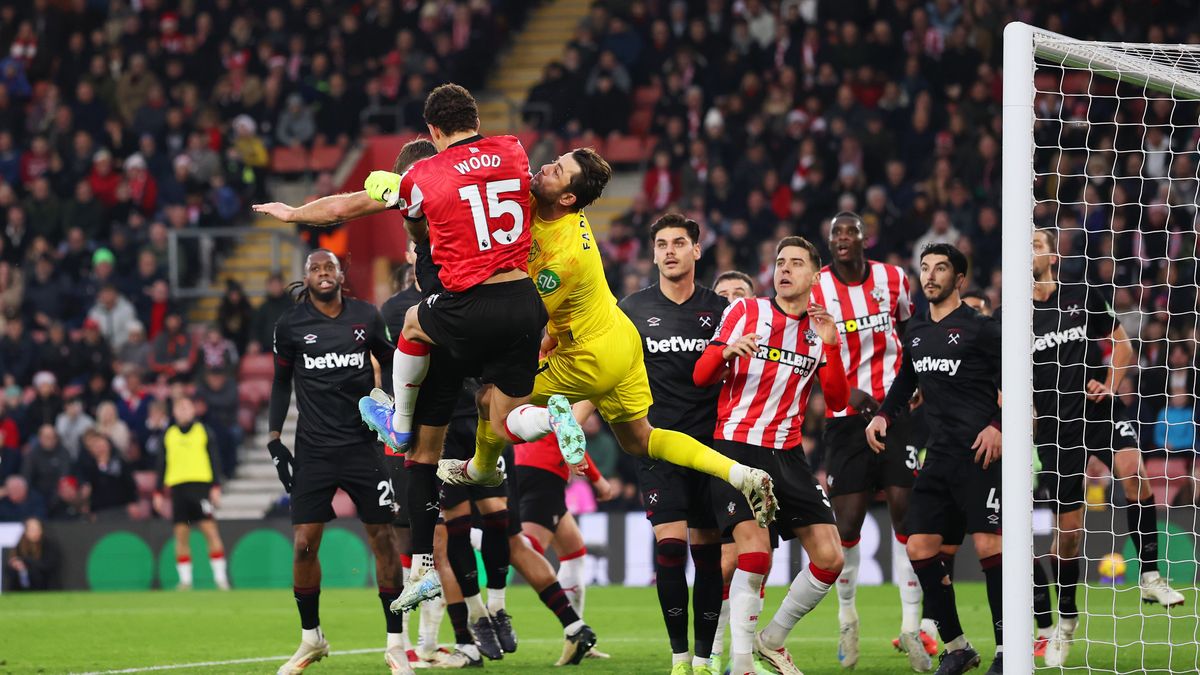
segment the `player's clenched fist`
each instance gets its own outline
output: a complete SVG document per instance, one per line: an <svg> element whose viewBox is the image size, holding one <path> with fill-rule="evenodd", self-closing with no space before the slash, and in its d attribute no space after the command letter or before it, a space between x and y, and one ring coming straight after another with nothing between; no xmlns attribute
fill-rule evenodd
<svg viewBox="0 0 1200 675"><path fill-rule="evenodd" d="M290 452L279 438L270 440L267 447L277 471L278 476L286 491L290 494L294 484L292 473L293 458Z"/></svg>
<svg viewBox="0 0 1200 675"><path fill-rule="evenodd" d="M871 449L876 453L882 452L885 448L885 440L887 433L888 421L885 417L879 416L875 416L868 425L865 431L867 442Z"/></svg>
<svg viewBox="0 0 1200 675"><path fill-rule="evenodd" d="M376 170L370 173L364 183L364 188L373 200L384 203L389 207L395 206L399 199L400 175L389 171Z"/></svg>
<svg viewBox="0 0 1200 675"><path fill-rule="evenodd" d="M747 334L742 336L732 343L726 346L722 351L722 356L727 362L739 357L751 357L757 350L757 344L760 336L756 334Z"/></svg>

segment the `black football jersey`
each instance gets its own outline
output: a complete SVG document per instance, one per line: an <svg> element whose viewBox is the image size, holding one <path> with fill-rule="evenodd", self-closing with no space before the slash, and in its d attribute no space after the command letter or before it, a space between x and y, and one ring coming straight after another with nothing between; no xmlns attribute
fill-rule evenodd
<svg viewBox="0 0 1200 675"><path fill-rule="evenodd" d="M682 432L694 436L711 436L716 423L716 405L722 384L701 388L694 386L693 373L695 364L713 336L728 302L710 289L697 285L692 296L682 304L677 304L664 295L657 284L630 295L620 302L619 306L633 322L642 337L644 356L654 402L649 411L649 421L653 426Z"/></svg>
<svg viewBox="0 0 1200 675"><path fill-rule="evenodd" d="M390 343L395 344L403 327L408 309L433 293L444 291L439 282L436 286L438 290L424 293L414 286L410 286L398 292L385 301L381 308L381 313L387 328ZM463 392L459 397L453 414L457 418L476 418L478 414L476 403L476 394L479 389L479 383L473 378L467 378L464 382ZM393 393L391 373L384 373L382 377L382 388L389 394ZM422 252L418 246L417 261L418 270L422 264ZM431 266L427 245L423 256Z"/></svg>
<svg viewBox="0 0 1200 675"><path fill-rule="evenodd" d="M981 315L964 303L938 322L933 322L927 310L909 321L903 340L904 353L900 372L889 391L880 412L891 418L907 405L918 385L922 391L929 430L928 452L961 456L974 454L970 448L978 434L988 425L999 421L998 384L1001 374L1001 328L997 319Z"/></svg>
<svg viewBox="0 0 1200 675"><path fill-rule="evenodd" d="M1038 443L1053 443L1061 435L1063 426L1075 426L1081 430L1085 412L1087 380L1096 345L1095 341L1110 336L1117 326L1116 316L1103 295L1082 285L1059 283L1054 293L1046 300L1033 302L1033 402L1038 420L1036 438Z"/></svg>
<svg viewBox="0 0 1200 675"><path fill-rule="evenodd" d="M380 313L371 303L345 297L342 312L334 318L324 315L308 302L299 303L282 315L275 326L274 350L278 364L290 364L293 371L293 382L299 414L297 436L309 445L321 447L340 447L373 442L376 436L361 421L358 406L359 399L369 394L375 383L374 372L370 358L373 353L381 362L390 363L393 349Z"/></svg>

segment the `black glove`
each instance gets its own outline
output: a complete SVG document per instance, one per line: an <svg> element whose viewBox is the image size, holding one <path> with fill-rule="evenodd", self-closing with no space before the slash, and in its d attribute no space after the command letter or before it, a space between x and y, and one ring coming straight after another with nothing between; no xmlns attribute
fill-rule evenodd
<svg viewBox="0 0 1200 675"><path fill-rule="evenodd" d="M293 458L290 452L280 439L274 439L269 442L267 447L278 474L278 478L285 488L286 492L291 493L293 486L292 468L293 462Z"/></svg>

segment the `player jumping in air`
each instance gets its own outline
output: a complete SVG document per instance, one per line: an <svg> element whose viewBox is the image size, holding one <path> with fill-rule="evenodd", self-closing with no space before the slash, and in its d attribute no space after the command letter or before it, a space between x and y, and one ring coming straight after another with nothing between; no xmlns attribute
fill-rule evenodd
<svg viewBox="0 0 1200 675"><path fill-rule="evenodd" d="M1046 666L1064 665L1079 621L1075 590L1081 573L1080 547L1082 543L1084 503L1083 484L1088 455L1095 456L1109 466L1124 489L1127 502L1128 527L1141 561L1140 593L1143 601L1169 607L1184 603L1184 596L1169 586L1159 572L1157 510L1142 461L1133 422L1113 420L1112 398L1125 374L1137 361L1130 341L1104 296L1082 283L1064 283L1057 280L1057 238L1051 229L1038 229L1033 236L1034 316L1033 321L1034 405L1037 418L1035 439L1042 468L1038 478L1039 486L1049 489L1050 508L1056 512L1055 536L1050 554L1050 569L1057 583L1059 621L1047 642L1044 653ZM1092 379L1088 370L1099 341L1112 340L1112 358L1103 380Z"/></svg>
<svg viewBox="0 0 1200 675"><path fill-rule="evenodd" d="M298 303L282 315L274 329L275 374L269 403L269 449L282 482L290 494L294 539L294 593L301 620L302 641L294 656L278 670L281 675L294 675L329 654L329 645L320 629L319 602L321 571L318 554L325 523L336 517L331 503L338 487L350 496L365 527L375 560L379 597L383 604L387 630L386 660L393 674L412 673L403 641L402 617L387 610L401 592L402 577L392 529L392 486L375 448L374 434L362 426L357 417L359 397L370 392L376 380L370 359L371 355L385 365L393 352L381 316L372 304L342 296L343 271L337 258L328 250L316 249L305 260L306 273ZM299 414L294 458L282 442L281 435L294 383Z"/></svg>
<svg viewBox="0 0 1200 675"><path fill-rule="evenodd" d="M946 646L937 674L956 675L978 666L981 656L967 641L958 618L951 567L945 562L959 547L966 533L971 533L984 572L997 652L988 674L1002 673L1001 478L1001 438L997 383L1000 376L1000 326L997 320L981 315L961 302L958 290L967 272L967 260L959 250L945 243L926 246L920 258L920 280L930 307L927 314L911 318L905 331L902 367L879 410L866 429L867 441L875 452L885 452L891 423L907 408L913 392L920 386L931 431L925 460L914 484L905 524L908 535L907 551L924 593L924 600Z"/></svg>
<svg viewBox="0 0 1200 675"><path fill-rule="evenodd" d="M754 673L753 654L757 654L783 675L800 675L784 645L790 630L822 600L841 572L843 557L832 510L801 449L801 427L815 375L819 377L827 405L837 411L848 406L849 387L840 356L840 340L834 320L823 307L811 303L811 292L820 275L820 257L815 246L801 237L787 237L779 241L774 276L775 298L740 299L728 308L716 335L695 365L694 384L704 388L723 381L714 436L718 450L772 475L780 503L775 529L784 539L798 538L811 561L808 567L796 576L778 612L764 631L754 633L763 604L762 587L770 566L772 534L756 525L743 499L725 483L713 481L710 488L720 530L733 533L739 558L731 587L732 674Z"/></svg>
<svg viewBox="0 0 1200 675"><path fill-rule="evenodd" d="M909 445L908 412L902 411L889 429L886 450L876 455L867 444L864 431L900 368L902 326L911 316L911 293L907 275L900 267L866 259L863 245L865 226L858 215L845 211L831 218L829 240L833 261L822 270L820 282L813 287L813 302L828 308L842 336L842 358L851 387L849 408L843 411L827 410L824 445L827 449L827 484L846 561L838 581L840 635L838 657L843 668L854 668L859 657L859 621L855 601L860 554L858 546L862 524L877 491L885 492L896 540L905 545L904 519L918 462L915 448ZM929 650L937 650L933 638L919 633L922 609L920 584L910 565L901 564L902 577L895 579L900 592L902 614L900 649L910 654L913 667L929 663Z"/></svg>
<svg viewBox="0 0 1200 675"><path fill-rule="evenodd" d="M682 432L711 447L720 384L698 389L691 380L695 364L714 333L717 322L728 306L727 300L695 282L695 265L700 256L700 225L677 213L668 213L651 225L650 234L655 264L659 272L658 283L624 298L618 305L633 322L645 343L645 362L654 401L648 417L655 426ZM722 602L721 536L717 526L709 493L710 477L702 473L643 457L637 464L642 500L656 537L655 584L672 651L672 675L712 675L710 659ZM689 544L696 575L693 587L694 657L689 650L686 567Z"/></svg>

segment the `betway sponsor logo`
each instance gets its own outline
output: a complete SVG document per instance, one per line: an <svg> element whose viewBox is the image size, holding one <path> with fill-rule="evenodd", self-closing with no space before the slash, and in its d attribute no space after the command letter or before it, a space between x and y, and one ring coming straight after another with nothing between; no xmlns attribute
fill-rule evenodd
<svg viewBox="0 0 1200 675"><path fill-rule="evenodd" d="M954 376L961 365L961 359L933 358L935 357L926 356L913 362L914 369L919 373L930 372L942 372Z"/></svg>
<svg viewBox="0 0 1200 675"><path fill-rule="evenodd" d="M884 311L862 317L852 318L837 322L837 327L839 331L843 335L866 331L877 332L886 332L891 330L891 316L889 312Z"/></svg>
<svg viewBox="0 0 1200 675"><path fill-rule="evenodd" d="M673 336L669 338L659 339L645 338L647 353L653 353L702 352L708 344L708 340L701 338L686 338L679 336Z"/></svg>
<svg viewBox="0 0 1200 675"><path fill-rule="evenodd" d="M305 368L310 369L355 368L362 368L365 363L365 354L361 352L352 354L340 354L331 352L321 356L313 357L306 354L303 355Z"/></svg>
<svg viewBox="0 0 1200 675"><path fill-rule="evenodd" d="M1078 326L1062 331L1053 331L1035 338L1033 344L1033 351L1038 352L1047 349L1053 348L1066 343L1074 341L1086 341L1087 337L1084 327Z"/></svg>

